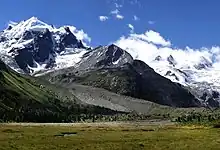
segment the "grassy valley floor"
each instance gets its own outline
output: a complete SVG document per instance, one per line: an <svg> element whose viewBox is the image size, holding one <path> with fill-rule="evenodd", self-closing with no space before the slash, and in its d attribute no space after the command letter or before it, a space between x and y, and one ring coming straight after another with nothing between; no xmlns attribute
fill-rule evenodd
<svg viewBox="0 0 220 150"><path fill-rule="evenodd" d="M21 150L66 150L122 150L120 149L129 150L167 150L210 150L208 149L216 150L220 148L220 129L202 126L182 126L167 122L151 123L141 122L143 123L100 123L80 124L82 123L74 124L32 124L0 124L0 150L14 150L12 149Z"/></svg>

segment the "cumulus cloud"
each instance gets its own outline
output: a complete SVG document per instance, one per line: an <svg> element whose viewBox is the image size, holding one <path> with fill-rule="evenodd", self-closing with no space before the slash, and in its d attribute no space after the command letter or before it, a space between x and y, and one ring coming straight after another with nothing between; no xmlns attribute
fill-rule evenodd
<svg viewBox="0 0 220 150"><path fill-rule="evenodd" d="M18 24L18 23L13 21L9 21L8 25L10 26L14 26Z"/></svg>
<svg viewBox="0 0 220 150"><path fill-rule="evenodd" d="M80 30L73 26L66 26L69 27L70 31L77 37L77 39L82 41L84 45L88 46L88 45L91 41L91 39L87 33L86 33L82 30Z"/></svg>
<svg viewBox="0 0 220 150"><path fill-rule="evenodd" d="M120 20L124 19L124 16L119 14L118 15L117 13L116 18Z"/></svg>
<svg viewBox="0 0 220 150"><path fill-rule="evenodd" d="M150 31L146 31L144 34L131 34L130 36L136 39L142 40L143 41L150 42L157 45L166 46L171 46L171 42L169 40L165 40L159 33L152 30L148 30Z"/></svg>
<svg viewBox="0 0 220 150"><path fill-rule="evenodd" d="M110 18L107 16L99 16L99 20L103 22L104 21L108 20Z"/></svg>
<svg viewBox="0 0 220 150"><path fill-rule="evenodd" d="M157 56L161 56L164 60L171 55L173 56L176 61L177 61L180 68L183 67L192 67L203 59L205 58L206 59L212 63L214 68L216 69L220 69L220 47L205 48L195 49L188 47L183 48L183 49L172 47L171 42L162 37L159 33L150 30L142 34L139 34L133 33L128 36L123 36L118 40L115 43L115 44L129 52L135 59L137 59L141 60L145 62L151 66Z"/></svg>
<svg viewBox="0 0 220 150"><path fill-rule="evenodd" d="M128 24L128 28L129 28L131 33L135 32L134 31L134 26L132 24Z"/></svg>

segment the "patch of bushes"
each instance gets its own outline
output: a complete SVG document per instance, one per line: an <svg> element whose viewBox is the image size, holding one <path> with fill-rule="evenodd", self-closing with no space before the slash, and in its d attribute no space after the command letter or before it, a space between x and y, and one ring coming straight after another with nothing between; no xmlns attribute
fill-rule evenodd
<svg viewBox="0 0 220 150"><path fill-rule="evenodd" d="M219 126L220 129L220 123L217 124L215 123L220 121L220 114L213 114L215 113L211 114L212 113L208 114L196 113L191 113L189 114L182 115L176 118L175 121L179 123L186 124L198 124L209 125L213 125L213 123L216 128Z"/></svg>

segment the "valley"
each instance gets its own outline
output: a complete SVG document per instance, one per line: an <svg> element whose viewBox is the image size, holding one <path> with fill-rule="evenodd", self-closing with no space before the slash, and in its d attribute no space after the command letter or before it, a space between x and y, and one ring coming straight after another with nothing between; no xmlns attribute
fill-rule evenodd
<svg viewBox="0 0 220 150"><path fill-rule="evenodd" d="M220 149L220 43L219 38L220 32L219 28L220 22L217 18L220 10L218 1L211 2L205 1L192 1L134 0L57 0L53 1L45 0L32 1L28 0L12 0L10 1L1 1L0 32L0 150L216 150Z"/></svg>
<svg viewBox="0 0 220 150"><path fill-rule="evenodd" d="M214 84L199 82L187 84L166 77L175 75L170 71L164 76L156 69L141 60L134 59L131 54L114 44L92 48L87 46L73 34L78 32L71 25L58 28L50 26L34 17L19 23L1 32L0 51L0 150L17 149L104 149L166 149L204 149L220 146L218 140L220 112L219 105L219 93ZM174 67L177 63L171 55L167 60ZM186 77L188 73L176 70ZM157 57L156 61L161 61L162 57ZM196 138L196 142L191 142Z"/></svg>
<svg viewBox="0 0 220 150"><path fill-rule="evenodd" d="M217 90L208 90L215 87L209 84L197 83L187 85L170 79L165 75L171 75L172 71L163 76L158 72L157 68L153 68L149 65L155 66L150 63L148 64L141 60L134 59L127 49L125 50L114 44L94 48L90 47L82 40L78 37L79 31L71 26L65 26L57 28L47 24L35 17L16 23L10 24L8 28L4 30L0 33L0 52L1 66L0 70L1 94L1 112L0 117L1 122L58 122L107 121L119 121L161 118L171 120L176 118L185 114L198 113L204 114L218 112L219 101L218 103L219 94ZM171 54L166 60L169 64L174 67L179 64ZM158 61L158 66L165 59L161 56L158 56L154 62ZM211 65L199 65L200 70L210 66ZM179 70L179 72L187 76L186 72ZM209 63L203 58L203 62ZM166 65L166 61L162 64Z"/></svg>

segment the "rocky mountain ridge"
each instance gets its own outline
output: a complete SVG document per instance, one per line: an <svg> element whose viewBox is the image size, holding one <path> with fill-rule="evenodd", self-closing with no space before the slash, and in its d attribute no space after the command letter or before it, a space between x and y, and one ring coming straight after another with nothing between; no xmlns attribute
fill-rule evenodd
<svg viewBox="0 0 220 150"><path fill-rule="evenodd" d="M86 52L86 48L81 40L77 39L77 37L72 32L76 32L74 27L68 26L57 28L53 26L48 25L34 17L14 25L9 25L9 27L5 30L0 33L0 55L2 60L8 65L19 72L31 74L41 70L59 69L60 68L68 67L75 64L78 60L79 56ZM71 64L68 64L70 59L71 59Z"/></svg>
<svg viewBox="0 0 220 150"><path fill-rule="evenodd" d="M54 76L60 77L61 75L68 80L76 80L68 77L84 75L92 71L100 71L101 69L105 70L103 74L108 75L116 70L123 68L127 68L126 72L131 70L128 69L134 68L133 73L137 73L141 76L145 76L146 73L141 71L139 67L135 66L135 64L143 65L141 62L134 60L129 53L129 49L124 50L115 45L103 46L95 48L88 48L83 40L76 36L77 30L71 26L66 26L57 28L52 25L49 25L39 20L35 16L27 20L9 25L9 27L0 33L0 58L10 67L20 73L26 73L32 75L42 75L48 72L53 72ZM153 76L158 76L157 73L164 77L169 79L177 83L174 87L178 89L178 86L185 91L185 86L199 100L202 106L206 106L219 107L219 97L215 94L214 98L212 93L219 93L220 86L218 78L218 71L216 70L211 71L213 66L209 60L201 56L200 61L182 66L180 66L178 60L171 54L166 57L162 55L159 55L148 64L150 66L142 68L143 69L149 67ZM149 85L154 85L157 81L153 78L148 78L147 85L153 79L155 80ZM171 88L171 91L166 91L172 93L175 89ZM111 76L114 79L120 76ZM173 83L169 81L169 85L173 85ZM166 102L162 102L162 104L169 104ZM170 99L175 99L172 95ZM204 94L207 95L204 99ZM195 99L191 97L190 100ZM210 76L212 78L206 78ZM198 104L197 102L192 104ZM153 88L158 88L157 86Z"/></svg>
<svg viewBox="0 0 220 150"><path fill-rule="evenodd" d="M84 54L80 62L74 67L68 69L64 69L59 71L52 72L42 77L47 79L51 82L55 84L59 84L65 87L76 83L89 86L101 88L111 91L118 94L129 96L142 99L163 105L167 105L175 107L201 107L202 105L191 93L180 84L171 82L170 80L163 77L158 74L151 68L147 64L142 61L133 59L130 54L115 45L100 47Z"/></svg>

